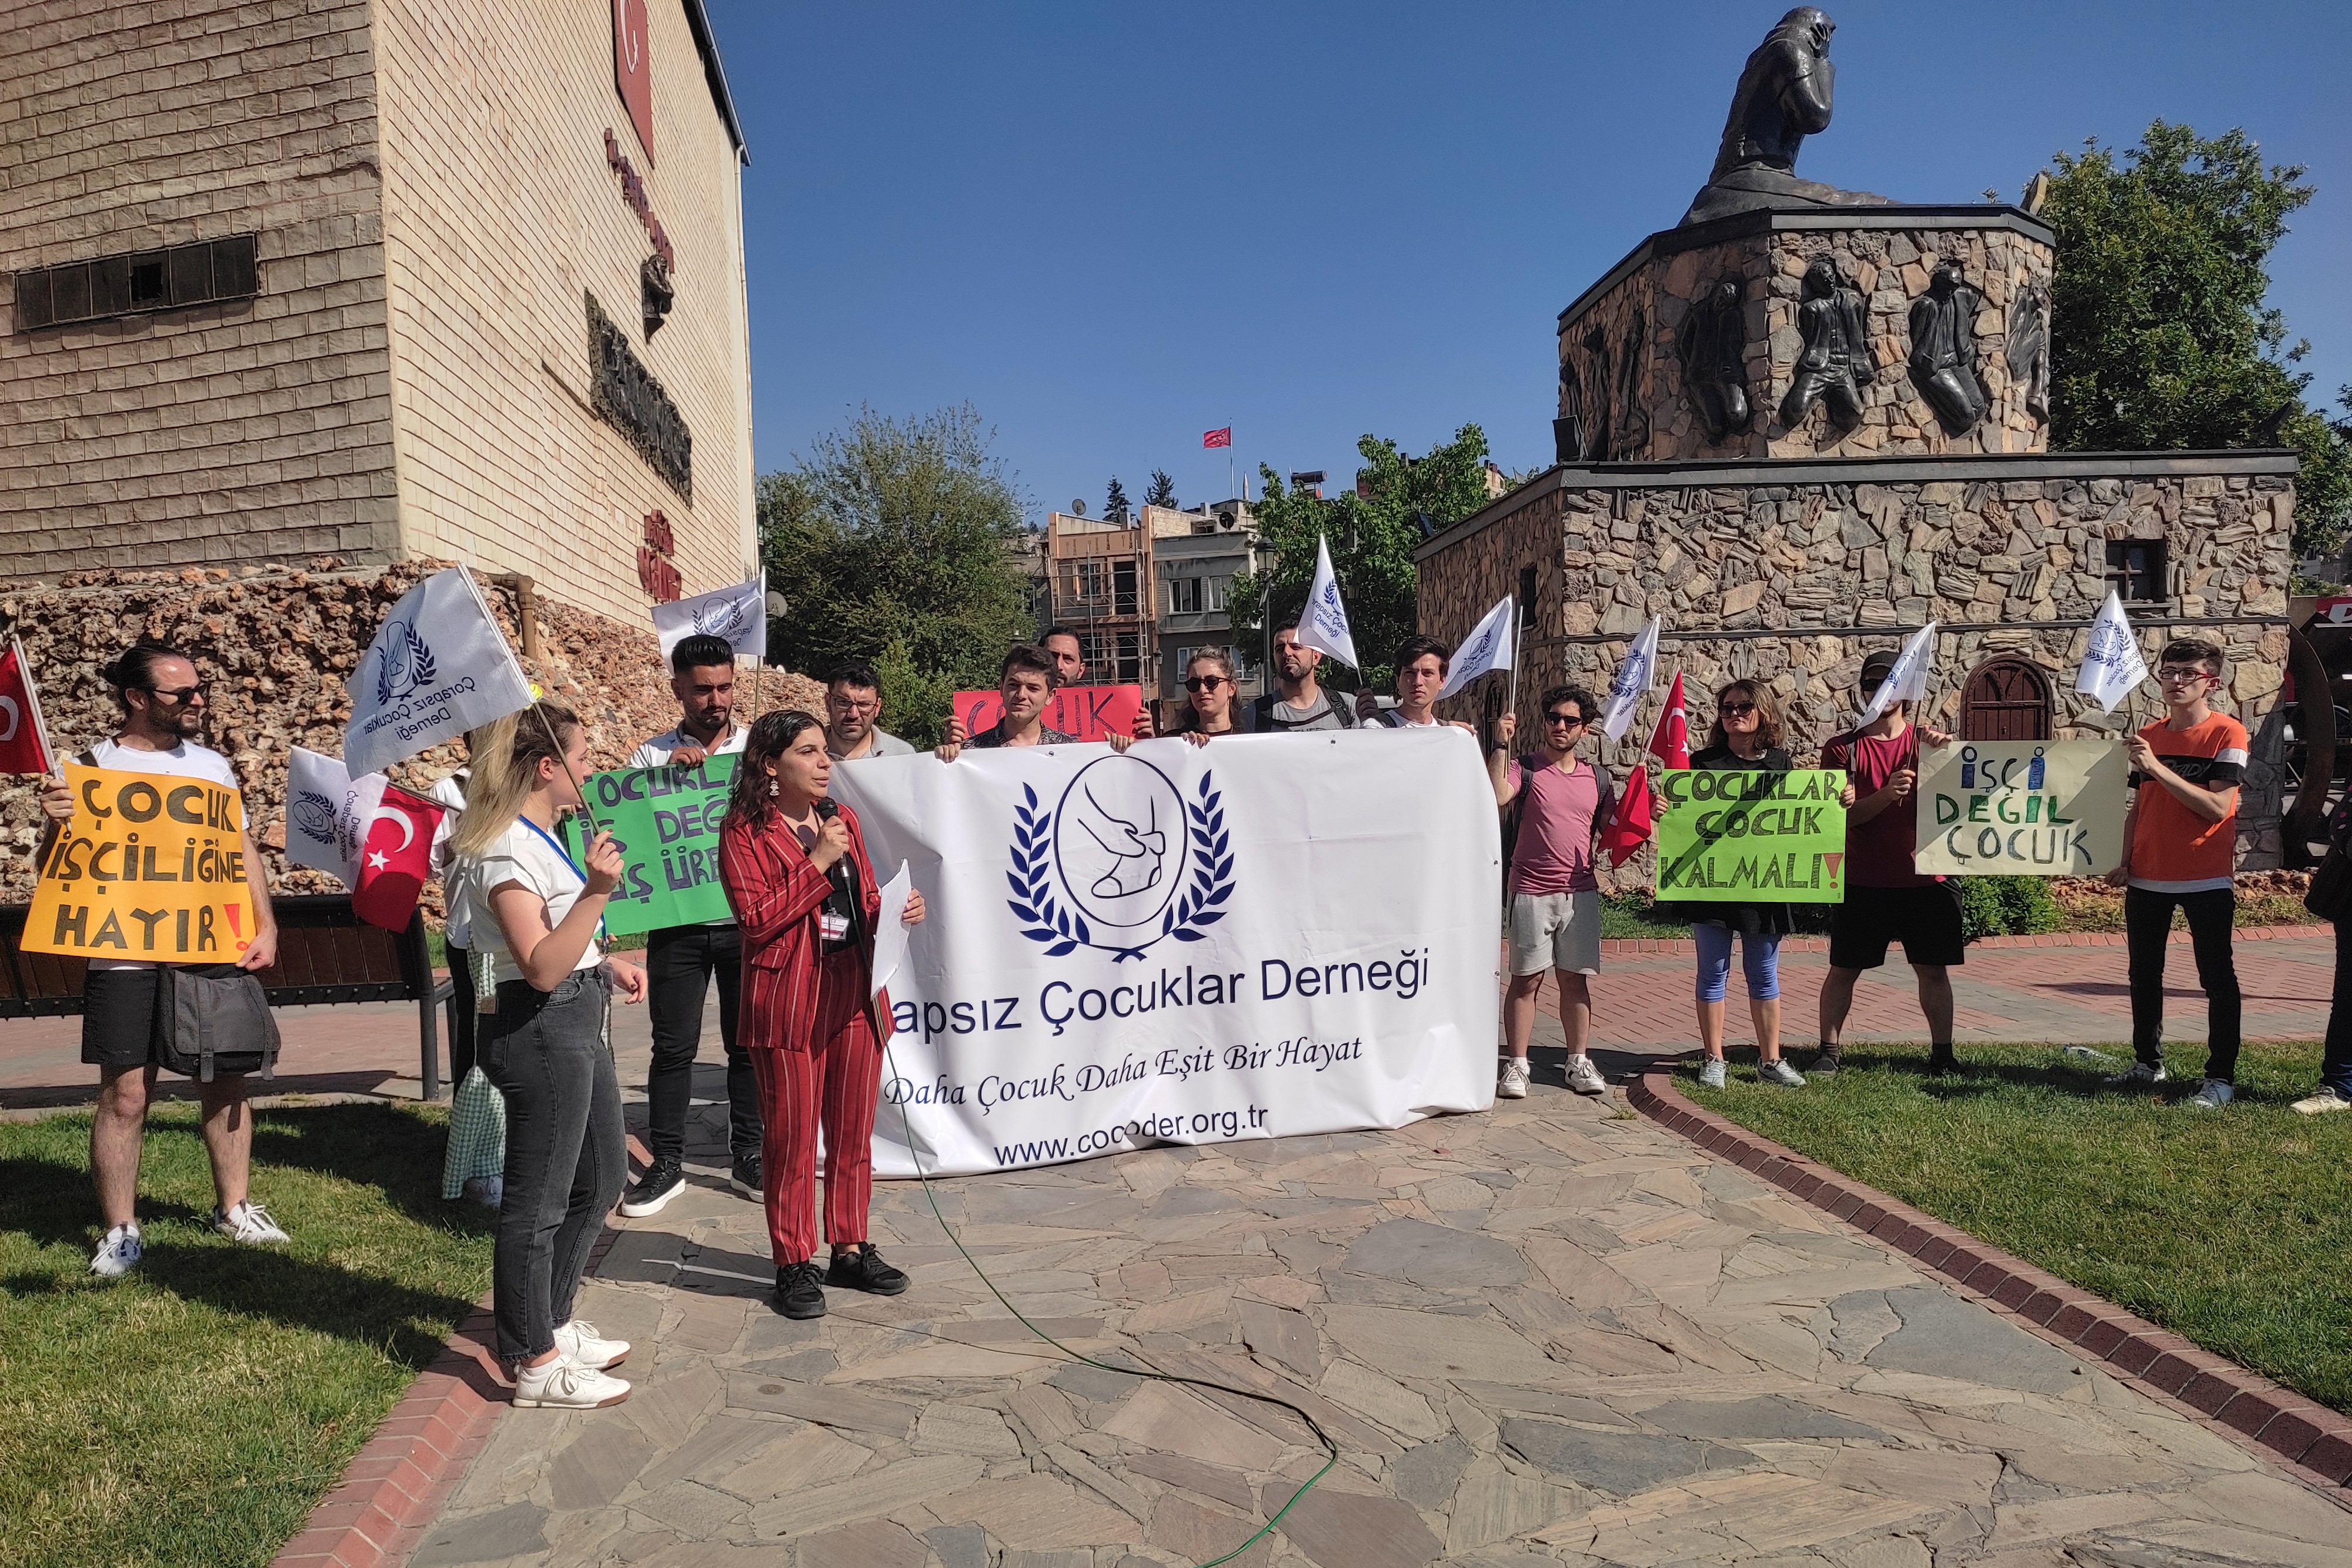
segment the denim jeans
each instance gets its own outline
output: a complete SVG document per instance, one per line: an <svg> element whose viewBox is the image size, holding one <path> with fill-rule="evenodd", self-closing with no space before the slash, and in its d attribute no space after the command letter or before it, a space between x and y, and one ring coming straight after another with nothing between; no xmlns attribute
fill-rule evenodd
<svg viewBox="0 0 2352 1568"><path fill-rule="evenodd" d="M2242 995L2231 952L2235 892L2230 887L2187 893L2165 893L2129 886L2124 897L2134 1049L2138 1061L2151 1066L2161 1066L2165 969L2172 915L2176 906L2186 913L2199 981L2207 997L2209 1011L2207 1078L2232 1083L2241 1046Z"/></svg>
<svg viewBox="0 0 2352 1568"><path fill-rule="evenodd" d="M2347 1098L2352 1098L2352 918L2335 922L2336 959L2331 1008L2325 1037L2321 1082Z"/></svg>
<svg viewBox="0 0 2352 1568"><path fill-rule="evenodd" d="M1701 922L1692 926L1697 954L1696 1000L1716 1003L1726 999L1734 933L1725 925ZM1780 994L1776 956L1781 936L1767 931L1740 934L1738 937L1748 995L1751 1000L1776 999Z"/></svg>
<svg viewBox="0 0 2352 1568"><path fill-rule="evenodd" d="M619 1087L606 1030L611 990L600 969L577 969L547 993L519 980L499 986L497 1012L483 1019L478 1042L478 1062L506 1101L507 1134L504 1186L494 1249L494 1308L499 1355L509 1361L532 1358L553 1347L553 1329L571 1319L573 1299L604 1222L622 1191L627 1169Z"/></svg>
<svg viewBox="0 0 2352 1568"><path fill-rule="evenodd" d="M646 962L652 1051L648 1077L649 1149L655 1160L680 1157L690 1102L692 1068L698 1052L707 989L715 972L719 990L720 1030L727 1068L730 1155L740 1160L759 1155L762 1140L759 1092L750 1058L737 1040L741 949L740 927L730 925L669 927L649 934Z"/></svg>

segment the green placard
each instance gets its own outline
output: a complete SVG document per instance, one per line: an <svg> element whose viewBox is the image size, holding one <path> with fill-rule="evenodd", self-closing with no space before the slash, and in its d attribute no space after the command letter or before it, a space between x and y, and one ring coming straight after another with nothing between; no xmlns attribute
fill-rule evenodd
<svg viewBox="0 0 2352 1568"><path fill-rule="evenodd" d="M698 766L620 769L592 775L583 786L599 826L612 832L625 862L623 878L607 903L604 929L614 936L731 918L731 912L719 877L719 829L738 758L732 754L710 757ZM576 860L581 850L577 817L566 820L565 839Z"/></svg>
<svg viewBox="0 0 2352 1568"><path fill-rule="evenodd" d="M1842 903L1845 847L1844 773L1835 770L1749 771L1665 768L1654 776L1662 808L1657 831L1658 899L1684 901Z"/></svg>

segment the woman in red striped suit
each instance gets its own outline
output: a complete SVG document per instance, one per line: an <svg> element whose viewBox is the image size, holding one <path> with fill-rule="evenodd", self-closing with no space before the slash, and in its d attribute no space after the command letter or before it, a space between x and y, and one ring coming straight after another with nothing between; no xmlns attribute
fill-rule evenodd
<svg viewBox="0 0 2352 1568"><path fill-rule="evenodd" d="M752 725L736 774L720 838L720 877L742 932L742 1036L754 1066L762 1110L764 1197L777 1272L774 1304L788 1318L814 1318L825 1313L824 1284L895 1296L908 1288L907 1275L883 1261L868 1237L872 1134L890 1005L886 992L868 1000L873 922L879 912L880 894L853 812L827 799L831 765L821 722L803 711L764 714ZM815 1263L815 1164L820 1125L828 1157L824 1225L832 1257L825 1270ZM924 917L920 894L910 894L903 918L910 925Z"/></svg>

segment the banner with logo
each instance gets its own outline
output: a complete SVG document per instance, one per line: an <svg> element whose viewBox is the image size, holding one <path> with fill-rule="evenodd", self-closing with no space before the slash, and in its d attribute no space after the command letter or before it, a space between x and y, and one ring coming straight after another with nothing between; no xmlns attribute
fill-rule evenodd
<svg viewBox="0 0 2352 1568"><path fill-rule="evenodd" d="M1432 1113L1485 1109L1492 1103L1499 997L1500 855L1491 789L1474 738L1450 727L1434 731L1223 737L1198 747L1172 739L1139 742L1122 756L1100 746L964 752L950 765L928 756L875 759L833 772L833 792L857 812L876 867L908 863L929 910L889 989L895 1025L873 1145L878 1172L967 1174L1065 1161L1161 1143L1192 1145L1405 1124Z"/></svg>
<svg viewBox="0 0 2352 1568"><path fill-rule="evenodd" d="M719 838L739 755L709 756L698 766L617 769L591 776L583 785L599 827L611 831L625 861L622 877L607 903L604 924L608 935L620 936L733 918L719 874ZM574 818L566 820L563 840L577 862L581 858L581 823Z"/></svg>
<svg viewBox="0 0 2352 1568"><path fill-rule="evenodd" d="M2119 741L2084 739L2066 741L1973 741L1921 749L1915 868L1923 874L2073 876L2103 875L2121 864L2129 767L2127 752Z"/></svg>
<svg viewBox="0 0 2352 1568"><path fill-rule="evenodd" d="M1144 698L1139 685L1064 686L1056 689L1047 702L1040 719L1043 726L1069 735L1081 741L1098 741L1112 734L1131 734ZM995 727L1003 716L1003 699L998 690L957 692L952 698L953 710L971 735Z"/></svg>
<svg viewBox="0 0 2352 1568"><path fill-rule="evenodd" d="M458 565L429 576L397 602L346 684L352 713L345 735L344 759L353 778L373 773L531 704L531 690L468 570Z"/></svg>
<svg viewBox="0 0 2352 1568"><path fill-rule="evenodd" d="M1657 896L1658 900L1834 904L1843 902L1846 816L1841 799L1847 777L1840 770L1748 771L1703 769L1660 770L1654 788L1664 807L1657 827Z"/></svg>
<svg viewBox="0 0 2352 1568"><path fill-rule="evenodd" d="M40 870L20 945L25 951L150 962L222 963L236 961L250 944L256 926L243 851L241 800L236 791L203 779L96 768L68 761L63 770L77 804L71 822L57 836Z"/></svg>
<svg viewBox="0 0 2352 1568"><path fill-rule="evenodd" d="M763 659L766 650L765 577L763 573L745 582L653 607L649 613L666 662L678 643L690 636L710 634L729 643L734 653Z"/></svg>

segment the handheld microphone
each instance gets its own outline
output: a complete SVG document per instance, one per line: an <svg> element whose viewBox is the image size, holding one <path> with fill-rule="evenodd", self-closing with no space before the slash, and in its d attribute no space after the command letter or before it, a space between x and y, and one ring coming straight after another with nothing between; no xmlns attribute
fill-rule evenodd
<svg viewBox="0 0 2352 1568"><path fill-rule="evenodd" d="M827 795L826 797L821 797L814 802L814 809L817 816L821 819L829 820L835 818L838 811L838 804Z"/></svg>

